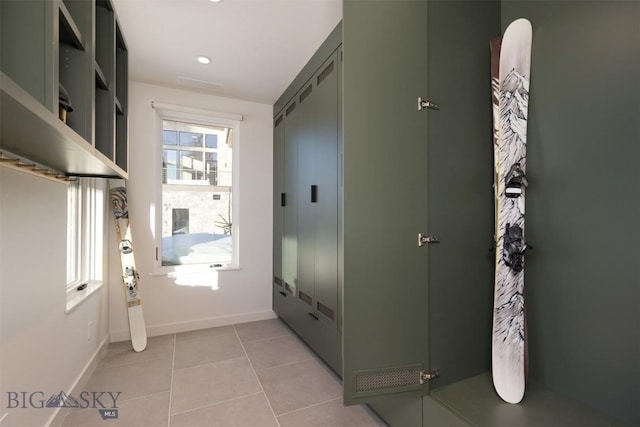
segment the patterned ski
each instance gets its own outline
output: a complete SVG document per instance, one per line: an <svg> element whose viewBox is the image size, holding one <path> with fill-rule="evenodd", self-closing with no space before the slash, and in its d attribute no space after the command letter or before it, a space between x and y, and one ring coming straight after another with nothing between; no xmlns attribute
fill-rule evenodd
<svg viewBox="0 0 640 427"><path fill-rule="evenodd" d="M492 66L492 87L494 91L494 150L496 214L496 257L495 288L492 343L492 369L494 386L499 396L506 402L517 403L523 399L525 389L527 356L524 287L524 254L527 248L524 236L525 222L526 152L528 108L532 31L530 22L525 19L518 19L509 25L501 41L492 41L492 60L499 56L499 67ZM498 72L497 81L494 74L497 68Z"/></svg>
<svg viewBox="0 0 640 427"><path fill-rule="evenodd" d="M127 202L126 187L115 187L110 189L110 198L115 220L116 231L119 244L119 250L121 259L122 273L122 278L125 288L126 300L131 337L133 349L137 352L141 352L146 348L147 340L146 332L138 285L139 276L136 269L132 243L131 238L131 231L129 222Z"/></svg>

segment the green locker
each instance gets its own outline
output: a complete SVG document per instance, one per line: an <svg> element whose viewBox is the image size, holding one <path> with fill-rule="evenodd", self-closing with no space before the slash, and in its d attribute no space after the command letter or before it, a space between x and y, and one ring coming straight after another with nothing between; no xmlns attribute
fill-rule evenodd
<svg viewBox="0 0 640 427"><path fill-rule="evenodd" d="M299 253L298 263L299 279L299 298L309 306L308 310L315 316L335 326L337 318L337 289L338 203L338 118L337 111L338 99L337 54L334 53L323 65L318 72L304 88L299 97L299 184L298 191L299 221L298 225Z"/></svg>
<svg viewBox="0 0 640 427"><path fill-rule="evenodd" d="M284 197L285 201L284 216L284 228L282 250L283 285L286 292L291 295L296 295L297 273L297 232L298 228L297 219L297 190L298 168L298 119L297 104L294 100L284 109Z"/></svg>
<svg viewBox="0 0 640 427"><path fill-rule="evenodd" d="M298 122L297 103L293 100L283 108L274 118L274 169L273 182L274 190L273 207L274 211L273 220L273 270L274 274L273 287L273 309L282 319L291 324L294 320L297 276L297 231L298 227L297 210L297 184L298 168L297 164L298 142Z"/></svg>
<svg viewBox="0 0 640 427"><path fill-rule="evenodd" d="M303 337L307 342L335 371L339 372L339 336L337 328L338 312L337 308L338 296L338 155L338 52L334 52L303 87L298 95L299 111L298 167L299 172L298 187L298 290L297 299L301 326L306 331Z"/></svg>
<svg viewBox="0 0 640 427"><path fill-rule="evenodd" d="M341 43L341 27L338 26L283 95L273 111L283 111L283 119L279 121L280 114L276 114L274 132L274 169L282 168L286 205L283 209L284 221L282 247L275 246L274 264L282 259L283 284L274 283L274 311L340 376L342 363L341 353L339 273L338 268L340 190L339 186L340 142L340 80L339 47ZM274 171L274 189L280 177L280 171ZM277 152L281 139L284 146L283 153Z"/></svg>
<svg viewBox="0 0 640 427"><path fill-rule="evenodd" d="M611 414L635 425L639 412L632 402L638 391L637 338L615 325L637 325L638 268L632 268L637 251L611 249L630 248L640 228L631 219L638 210L637 197L621 190L637 177L638 142L638 81L637 28L632 25L640 10L633 2L559 2L344 0L343 23L330 36L274 106L275 113L297 104L289 131L276 127L275 137L297 142L284 150L284 177L295 167L295 178L286 191L294 191L296 227L289 235L296 249L287 256L283 242L283 265L289 257L294 289L288 293L274 285L274 310L343 378L345 404L367 403L391 426L450 425L531 425L559 423L563 425L621 425ZM534 25L533 72L529 130L532 187L527 198L528 235L546 247L528 255L527 282L530 370L525 400L519 405L507 405L497 397L491 384L490 343L493 290L493 165L488 43L514 18L529 17ZM316 165L333 164L333 146L325 145L317 152L313 142L335 123L322 118L325 94L314 81L334 56L338 59L337 170L323 175ZM311 201L312 196L323 201L324 178L332 185L337 176L336 221ZM584 376L598 360L615 360L605 376ZM337 231L337 283L332 283L333 258L322 258L334 248L333 229ZM318 312L318 302L337 311L335 322ZM588 245L592 228L604 230L597 245ZM571 227L567 227L565 212L576 214ZM589 317L593 307L606 316ZM562 75L570 85L556 85ZM418 245L421 234L431 242ZM585 352L594 339L600 344Z"/></svg>
<svg viewBox="0 0 640 427"><path fill-rule="evenodd" d="M500 31L498 2L432 1L401 2L395 1L364 2L348 0L344 1L344 306L343 311L344 395L346 404L369 403L390 425L421 425L430 417L422 398L433 390L490 369L491 300L493 281L493 262L490 250L493 237L492 148L488 41ZM420 98L437 106L418 108ZM430 238L433 243L419 244L419 235Z"/></svg>
<svg viewBox="0 0 640 427"><path fill-rule="evenodd" d="M286 310L287 294L284 287L283 270L283 257L284 223L286 198L285 187L285 152L284 113L277 115L274 121L274 155L273 160L274 168L273 191L273 273L273 304L275 312L282 312Z"/></svg>

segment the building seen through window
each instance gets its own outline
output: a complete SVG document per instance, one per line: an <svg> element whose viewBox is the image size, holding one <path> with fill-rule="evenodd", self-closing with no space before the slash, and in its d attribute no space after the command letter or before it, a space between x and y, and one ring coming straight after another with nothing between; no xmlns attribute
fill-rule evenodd
<svg viewBox="0 0 640 427"><path fill-rule="evenodd" d="M207 264L214 266L224 266L233 263L232 222L232 175L233 129L229 127L211 126L167 120L163 120L162 143L162 265Z"/></svg>

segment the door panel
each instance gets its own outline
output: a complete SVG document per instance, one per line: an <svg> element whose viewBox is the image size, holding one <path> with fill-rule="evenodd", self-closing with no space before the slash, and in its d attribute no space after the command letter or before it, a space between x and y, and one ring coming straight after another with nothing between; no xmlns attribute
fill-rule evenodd
<svg viewBox="0 0 640 427"><path fill-rule="evenodd" d="M334 54L320 69L314 80L316 86L315 101L317 105L316 123L316 135L314 151L314 157L316 165L314 182L317 187L317 201L314 206L316 215L315 246L315 304L314 308L319 316L334 325L337 323L338 261L338 155L338 117L337 113L338 97L338 73L337 54Z"/></svg>
<svg viewBox="0 0 640 427"><path fill-rule="evenodd" d="M428 170L430 175L429 186L429 231L442 240L429 254L429 348L431 368L442 368L442 376L431 384L432 390L489 370L493 295L494 253L489 251L493 240L494 216L492 184L493 178L492 111L488 103L490 88L488 73L490 67L489 40L499 33L500 3L491 1L441 1L429 3L429 96L441 105L439 110L428 116L429 138Z"/></svg>
<svg viewBox="0 0 640 427"><path fill-rule="evenodd" d="M274 135L274 159L273 206L273 269L274 283L276 286L283 287L282 270L282 247L284 223L284 207L282 206L284 190L284 162L285 150L284 115L280 114L275 118Z"/></svg>
<svg viewBox="0 0 640 427"><path fill-rule="evenodd" d="M344 290L343 349L344 359L344 401L349 404L373 401L373 392L359 392L359 380L378 373L385 379L389 369L408 371L427 366L427 247L417 247L417 233L427 233L427 140L426 111L417 111L417 97L427 97L426 24L427 2L408 2L386 1L367 2L346 0L344 4L344 199ZM402 390L404 395L413 393L419 401L428 387L419 384L418 375L407 375L403 386L394 387L383 381L378 393L383 394ZM421 419L421 403L417 403L415 417Z"/></svg>
<svg viewBox="0 0 640 427"><path fill-rule="evenodd" d="M298 120L297 103L294 101L285 108L285 127L284 132L285 150L284 157L285 161L284 166L284 188L286 195L286 206L284 210L283 253L283 276L285 291L292 294L296 294L295 290L297 281L297 234L298 230L297 215L297 190L298 168Z"/></svg>
<svg viewBox="0 0 640 427"><path fill-rule="evenodd" d="M315 161L314 154L316 135L317 98L312 83L305 84L299 96L297 97L299 105L298 114L298 236L298 292L297 297L307 305L309 311L313 311L314 286L315 278L314 266L315 254L315 230L316 204L312 202L312 186L315 185L314 178Z"/></svg>

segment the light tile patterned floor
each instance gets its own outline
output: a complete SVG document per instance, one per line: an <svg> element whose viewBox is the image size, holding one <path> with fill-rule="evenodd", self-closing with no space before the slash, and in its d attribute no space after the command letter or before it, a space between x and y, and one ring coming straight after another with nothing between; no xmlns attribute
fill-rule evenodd
<svg viewBox="0 0 640 427"><path fill-rule="evenodd" d="M146 350L140 354L132 351L129 342L111 344L107 353L85 386L86 391L118 391L123 393L117 398L118 418L103 420L97 409L71 410L63 422L64 427L80 426L191 427L210 426L233 427L315 427L379 427L385 424L363 406L342 406L342 390L340 380L279 319L269 320L150 338Z"/></svg>

